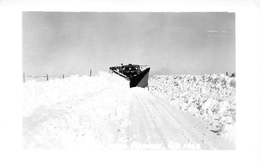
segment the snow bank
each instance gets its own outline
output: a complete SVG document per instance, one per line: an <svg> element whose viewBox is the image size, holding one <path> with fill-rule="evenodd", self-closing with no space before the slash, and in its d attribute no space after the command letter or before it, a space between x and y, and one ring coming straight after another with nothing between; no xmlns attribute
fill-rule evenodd
<svg viewBox="0 0 260 161"><path fill-rule="evenodd" d="M136 93L151 93L146 89L137 87L133 88L129 88L129 82L117 75L104 72L100 72L99 74L93 77L76 75L63 79L59 79L43 82L29 81L23 84L23 143L25 148L34 148L47 149L51 148L66 149L72 148L97 149L126 149L130 139L127 131L132 120L130 117L130 110ZM204 76L155 76L149 80L149 90L161 97L168 99L171 103L177 105L180 109L194 113L194 115L201 116L211 123L211 130L218 133L224 137L232 139L234 134L235 116L235 80L221 75L210 76L206 75Z"/></svg>
<svg viewBox="0 0 260 161"><path fill-rule="evenodd" d="M64 79L57 79L44 82L36 82L35 80L29 81L23 84L23 116L27 116L33 111L41 106L47 106L55 103L82 97L86 94L94 93L106 88L110 87L129 88L129 83L124 79L116 75L104 72L99 72L99 74L93 77L86 76L82 76L74 75Z"/></svg>
<svg viewBox="0 0 260 161"><path fill-rule="evenodd" d="M235 99L236 87L236 83L235 78L231 78L222 74L212 74L210 75L194 75L196 76L188 75L157 75L149 79L149 89L156 95L162 98L167 100L182 110L190 112L197 116L201 117L208 121L210 125L210 129L214 132L234 143L235 141L236 103Z"/></svg>
<svg viewBox="0 0 260 161"><path fill-rule="evenodd" d="M129 97L126 91L129 90L129 82L122 78L116 75L103 72L100 72L97 76L93 77L84 76L80 77L76 75L70 77L62 80L53 80L46 82L27 81L23 86L24 99L23 106L23 143L25 148L59 148L74 148L97 149L103 149L107 147L116 140L119 143L125 144L127 140L125 130L129 123L125 118L129 116Z"/></svg>

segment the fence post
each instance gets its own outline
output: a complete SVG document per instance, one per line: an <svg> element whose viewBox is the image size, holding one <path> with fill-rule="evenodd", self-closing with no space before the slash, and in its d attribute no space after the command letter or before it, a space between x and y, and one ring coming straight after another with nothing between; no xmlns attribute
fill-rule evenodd
<svg viewBox="0 0 260 161"><path fill-rule="evenodd" d="M25 72L23 72L23 81L25 84Z"/></svg>
<svg viewBox="0 0 260 161"><path fill-rule="evenodd" d="M63 80L64 78L64 73L63 75Z"/></svg>
<svg viewBox="0 0 260 161"><path fill-rule="evenodd" d="M48 80L48 73L47 75L47 82Z"/></svg>
<svg viewBox="0 0 260 161"><path fill-rule="evenodd" d="M228 76L228 72L226 72L226 76Z"/></svg>
<svg viewBox="0 0 260 161"><path fill-rule="evenodd" d="M90 76L91 78L92 71L91 69L90 72Z"/></svg>

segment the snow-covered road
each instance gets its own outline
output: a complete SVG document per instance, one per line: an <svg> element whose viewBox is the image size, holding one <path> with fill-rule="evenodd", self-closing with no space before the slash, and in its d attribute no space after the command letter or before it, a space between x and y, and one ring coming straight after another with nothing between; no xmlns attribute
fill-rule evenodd
<svg viewBox="0 0 260 161"><path fill-rule="evenodd" d="M202 119L191 115L178 109L144 89L138 88L127 90L128 94L114 93L114 99L110 100L99 100L99 97L103 97L112 91L105 89L97 93L93 93L91 101L88 97L55 104L47 107L41 107L34 111L30 117L26 117L23 121L25 145L26 148L76 148L99 149L130 149L134 150L157 149L183 150L184 149L192 150L209 149L234 149L235 146L226 142L220 137L209 130ZM96 103L99 101L99 105Z"/></svg>
<svg viewBox="0 0 260 161"><path fill-rule="evenodd" d="M181 110L173 104L169 104L166 100L158 97L149 90L137 87L133 88L129 88L128 82L118 76L105 73L101 73L96 77L81 77L75 76L62 80L55 80L47 82L29 82L24 84L23 121L23 144L25 149L71 149L71 148L108 150L117 149L141 150L152 149L178 150L223 149L235 149L235 145L227 141L212 131L207 122L200 117L195 116L191 113Z"/></svg>
<svg viewBox="0 0 260 161"><path fill-rule="evenodd" d="M182 111L172 106L163 100L155 96L151 93L145 90L137 90L133 89L132 92L133 96L133 100L131 104L130 115L131 125L129 125L127 132L130 139L128 144L141 149L157 148L168 149L188 149L192 150L205 149L234 149L234 145L228 143L208 129L207 126L201 118L195 117L188 113Z"/></svg>

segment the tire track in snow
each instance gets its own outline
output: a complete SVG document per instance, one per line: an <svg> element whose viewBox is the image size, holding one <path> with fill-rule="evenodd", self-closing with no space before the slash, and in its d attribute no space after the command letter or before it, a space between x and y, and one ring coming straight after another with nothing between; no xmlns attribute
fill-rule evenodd
<svg viewBox="0 0 260 161"><path fill-rule="evenodd" d="M142 98L142 101L146 102L147 105L145 105L146 109L149 110L149 108L151 112L150 112L153 117L156 118L158 126L157 128L161 128L164 133L166 138L167 138L167 144L171 143L169 142L180 143L186 143L186 140L189 138L184 139L184 137L180 137L180 134L179 129L181 129L180 127L175 120L170 118L169 115L169 113L165 112L162 111L163 108L162 108L160 103L156 104L150 100L143 98L142 97L144 96L141 96L141 100ZM150 106L147 106L148 104ZM172 130L169 130L170 129Z"/></svg>
<svg viewBox="0 0 260 161"><path fill-rule="evenodd" d="M228 143L223 139L219 136L212 132L207 128L206 124L201 118L195 117L188 113L181 111L178 109L171 106L167 103L163 101L161 102L166 106L161 106L169 113L170 113L172 117L176 119L181 126L183 130L184 130L195 140L201 144L201 148L204 149L226 149L230 150L231 149L235 149L235 145Z"/></svg>
<svg viewBox="0 0 260 161"><path fill-rule="evenodd" d="M162 103L158 102L155 104L156 101L154 99L152 100L146 98L147 95L138 95L138 98L143 105L143 106L150 115L150 120L152 120L154 125L155 125L161 140L162 140L165 149L169 149L169 145L173 143L182 145L186 143L191 143L191 137L185 133L177 122L173 119L171 117L168 112L163 111ZM196 143L194 140L192 143Z"/></svg>
<svg viewBox="0 0 260 161"><path fill-rule="evenodd" d="M146 142L147 134L145 123L145 120L143 115L140 111L140 107L139 109L138 106L137 102L133 101L131 104L130 111L130 115L131 125L129 125L127 132L127 133L129 140L128 145L128 149L130 149L133 143L136 142L140 143L144 143Z"/></svg>
<svg viewBox="0 0 260 161"><path fill-rule="evenodd" d="M144 129L139 129L138 138L143 138L135 141L140 141L137 143L144 144L163 144L162 148L169 149L169 145L173 143L181 145L180 149L187 149L186 145L200 145L200 149L235 149L234 145L228 143L219 136L211 132L207 127L204 121L188 113L179 110L155 96L149 92L145 91L146 92L133 92L133 99L134 103L132 109L136 112L130 117L134 117L139 120L142 120L142 123L138 122L133 123L132 127L138 127Z"/></svg>

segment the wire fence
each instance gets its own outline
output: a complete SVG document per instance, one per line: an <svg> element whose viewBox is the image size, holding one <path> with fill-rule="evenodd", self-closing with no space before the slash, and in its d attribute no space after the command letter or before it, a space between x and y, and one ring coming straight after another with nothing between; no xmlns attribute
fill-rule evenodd
<svg viewBox="0 0 260 161"><path fill-rule="evenodd" d="M26 75L24 72L23 74L23 80L24 84L27 80L32 80L32 79L40 81L49 81L51 79L64 79L65 77L65 75L63 74L60 76L51 76L47 74L44 76L38 76Z"/></svg>
<svg viewBox="0 0 260 161"><path fill-rule="evenodd" d="M27 80L31 80L33 79L39 81L49 81L51 79L64 79L65 77L65 75L63 74L60 76L51 76L47 74L44 76L38 76L26 75L24 71L23 73L23 80L24 84ZM92 70L90 70L90 77L92 74Z"/></svg>
<svg viewBox="0 0 260 161"><path fill-rule="evenodd" d="M64 79L65 77L65 75L63 74L60 76L51 76L47 74L44 76L38 76L26 75L24 71L23 73L23 80L24 84L27 80L37 79L39 81L49 81L51 79L58 79L56 78L60 79ZM226 76L235 77L236 77L236 73L232 73L230 76L228 72L226 72ZM92 71L91 69L89 74L90 76L92 75Z"/></svg>

